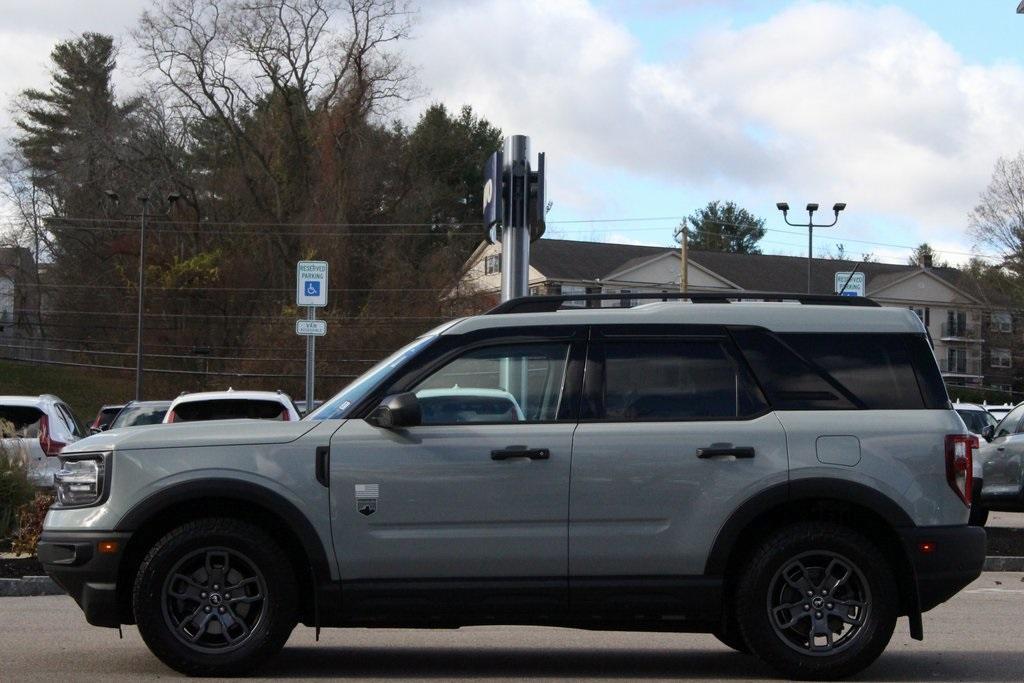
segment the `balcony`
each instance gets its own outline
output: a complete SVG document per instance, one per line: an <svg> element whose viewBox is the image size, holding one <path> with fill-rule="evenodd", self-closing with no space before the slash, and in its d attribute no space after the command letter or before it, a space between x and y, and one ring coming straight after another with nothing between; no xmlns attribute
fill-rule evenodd
<svg viewBox="0 0 1024 683"><path fill-rule="evenodd" d="M978 358L963 359L961 358L956 359L940 358L939 363L940 370L943 375L953 376L974 377L980 377L984 376L982 359Z"/></svg>
<svg viewBox="0 0 1024 683"><path fill-rule="evenodd" d="M941 324L941 334L940 338L945 341L955 341L982 342L981 329L979 325L961 323L957 322L951 323L947 321Z"/></svg>

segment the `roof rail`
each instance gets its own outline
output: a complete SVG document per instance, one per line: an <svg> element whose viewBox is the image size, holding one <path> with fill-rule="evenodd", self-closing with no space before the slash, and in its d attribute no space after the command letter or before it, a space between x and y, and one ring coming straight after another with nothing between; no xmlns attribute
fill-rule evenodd
<svg viewBox="0 0 1024 683"><path fill-rule="evenodd" d="M730 291L728 292L637 292L569 295L551 295L529 296L508 300L489 310L486 314L532 313L558 311L565 302L593 302L624 300L668 301L683 300L696 304L703 303L732 303L753 300L768 302L796 302L806 305L832 305L862 307L880 307L878 303L867 297L784 293L780 292Z"/></svg>

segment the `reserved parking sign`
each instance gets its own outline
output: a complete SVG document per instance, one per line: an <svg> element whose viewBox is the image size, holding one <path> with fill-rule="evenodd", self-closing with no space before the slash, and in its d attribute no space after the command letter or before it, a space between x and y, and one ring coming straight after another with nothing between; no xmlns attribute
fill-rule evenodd
<svg viewBox="0 0 1024 683"><path fill-rule="evenodd" d="M324 261L300 261L297 265L297 296L296 301L298 306L306 306L323 307L327 305L328 280L328 263Z"/></svg>

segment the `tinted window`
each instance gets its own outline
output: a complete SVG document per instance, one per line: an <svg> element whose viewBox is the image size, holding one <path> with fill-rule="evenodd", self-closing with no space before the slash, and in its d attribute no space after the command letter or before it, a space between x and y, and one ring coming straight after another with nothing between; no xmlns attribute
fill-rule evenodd
<svg viewBox="0 0 1024 683"><path fill-rule="evenodd" d="M420 402L423 424L440 424L553 421L557 418L570 345L564 343L503 345L472 350L450 362L416 386L414 391Z"/></svg>
<svg viewBox="0 0 1024 683"><path fill-rule="evenodd" d="M824 410L851 409L856 407L843 392L777 338L764 330L745 329L732 331L733 336L775 410Z"/></svg>
<svg viewBox="0 0 1024 683"><path fill-rule="evenodd" d="M39 423L43 413L34 407L10 406L0 406L0 436L9 437L13 436L23 438L37 438L39 434Z"/></svg>
<svg viewBox="0 0 1024 683"><path fill-rule="evenodd" d="M111 429L122 427L137 426L155 424L161 423L167 411L168 405L161 406L128 406L121 410L111 425Z"/></svg>
<svg viewBox="0 0 1024 683"><path fill-rule="evenodd" d="M174 422L234 419L244 418L255 419L274 419L283 420L288 419L287 409L280 402L266 400L224 399L197 401L181 403L174 410Z"/></svg>
<svg viewBox="0 0 1024 683"><path fill-rule="evenodd" d="M68 426L70 433L77 437L84 437L87 433L86 429L67 405L63 404L57 404L56 407L60 413L62 418Z"/></svg>
<svg viewBox="0 0 1024 683"><path fill-rule="evenodd" d="M846 389L868 409L920 409L924 407L921 393L903 336L890 334L798 334L780 335L782 339L807 360L816 365Z"/></svg>
<svg viewBox="0 0 1024 683"><path fill-rule="evenodd" d="M588 401L583 417L616 421L658 421L735 418L758 413L766 407L761 395L719 342L698 342L678 340L614 342L592 345L592 356L603 372L597 390L600 395L597 401ZM591 394L596 389L588 385Z"/></svg>
<svg viewBox="0 0 1024 683"><path fill-rule="evenodd" d="M961 409L956 411L963 420L969 431L975 434L980 434L985 426L993 425L997 422L987 411Z"/></svg>

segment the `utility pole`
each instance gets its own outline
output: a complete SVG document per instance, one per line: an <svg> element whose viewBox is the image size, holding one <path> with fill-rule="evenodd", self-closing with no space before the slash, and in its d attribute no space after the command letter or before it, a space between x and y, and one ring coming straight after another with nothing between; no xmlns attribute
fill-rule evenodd
<svg viewBox="0 0 1024 683"><path fill-rule="evenodd" d="M545 154L540 152L536 171L531 170L531 153L529 136L513 135L505 140L504 151L492 154L485 166L484 207L484 220L488 240L493 244L498 242L502 243L501 262L501 301L527 296L529 292L530 243L541 237L545 229Z"/></svg>
<svg viewBox="0 0 1024 683"><path fill-rule="evenodd" d="M789 205L785 202L779 202L776 206L782 213L786 224L795 227L804 227L808 228L807 286L807 294L812 293L813 236L813 227L833 227L838 221L839 213L847 207L845 203L835 203L833 207L834 215L834 220L828 224L813 224L813 215L819 208L818 203L807 203L806 208L809 218L808 223L793 223L788 220Z"/></svg>
<svg viewBox="0 0 1024 683"><path fill-rule="evenodd" d="M680 255L681 259L680 270L680 292L684 293L688 291L688 234L684 221L684 224L680 232Z"/></svg>
<svg viewBox="0 0 1024 683"><path fill-rule="evenodd" d="M143 373L143 338L144 316L145 268L145 235L149 196L144 194L136 197L143 207L140 215L140 237L137 287L138 291L137 318L136 369L136 375L134 399L138 401L142 399ZM110 200L116 204L119 202L119 195L110 189L104 192ZM168 205L173 205L181 196L177 193L172 193L167 196Z"/></svg>

